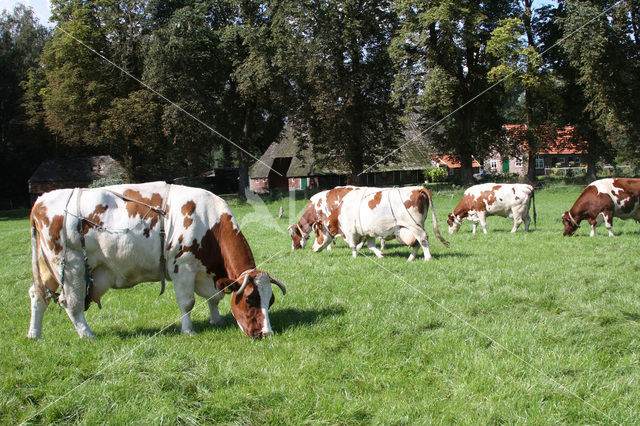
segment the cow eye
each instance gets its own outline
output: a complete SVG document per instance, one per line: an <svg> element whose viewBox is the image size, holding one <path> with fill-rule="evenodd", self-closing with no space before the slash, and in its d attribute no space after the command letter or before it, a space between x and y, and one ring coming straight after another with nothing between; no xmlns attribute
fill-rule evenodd
<svg viewBox="0 0 640 426"><path fill-rule="evenodd" d="M259 293L256 288L255 290L250 293L252 294L247 295L246 299L246 303L251 306L260 306L260 297Z"/></svg>

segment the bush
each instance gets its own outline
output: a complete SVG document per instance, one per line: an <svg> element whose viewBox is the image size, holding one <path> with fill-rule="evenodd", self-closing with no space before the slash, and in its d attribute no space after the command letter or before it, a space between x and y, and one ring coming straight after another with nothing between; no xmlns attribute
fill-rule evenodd
<svg viewBox="0 0 640 426"><path fill-rule="evenodd" d="M427 178L430 182L444 182L447 180L448 176L448 171L446 168L442 167L435 167L431 169L430 169L425 173Z"/></svg>
<svg viewBox="0 0 640 426"><path fill-rule="evenodd" d="M107 186L122 184L127 183L121 178L101 178L92 182L89 186L89 188L97 188Z"/></svg>

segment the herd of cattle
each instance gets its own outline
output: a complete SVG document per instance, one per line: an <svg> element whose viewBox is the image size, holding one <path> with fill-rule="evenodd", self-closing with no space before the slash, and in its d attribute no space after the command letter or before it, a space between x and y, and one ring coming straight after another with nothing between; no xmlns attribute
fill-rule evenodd
<svg viewBox="0 0 640 426"><path fill-rule="evenodd" d="M38 339L42 334L43 316L51 298L64 308L81 337L94 337L83 314L93 301L101 308L101 298L109 288L130 288L141 282L162 281L163 290L165 275L173 282L178 305L182 314L181 332L192 335L193 325L190 315L197 293L209 303L211 325L221 323L218 306L225 293L231 294L231 311L239 326L250 337L262 338L273 333L267 311L274 301L271 285L275 283L285 295L285 286L266 272L257 269L252 252L229 207L222 199L206 190L155 182L90 189L64 189L46 193L38 198L31 212L31 235L33 284L30 288L31 316L28 337ZM376 246L375 239L388 240L393 238L413 249L408 260L414 260L421 246L425 260L431 259L428 238L424 223L430 207L435 236L447 247L448 243L440 234L430 192L425 187L381 188L343 186L316 194L310 199L299 221L290 227L293 249L304 248L312 231L315 235L313 251L330 250L335 236L341 236L351 248L354 258L364 243L379 257L384 256ZM584 219L591 225L591 236L595 236L595 227L604 222L611 237L613 217L640 221L640 179L612 178L595 181L587 186L571 208L562 215L565 236L574 233ZM486 234L486 217L491 216L511 217L514 223L511 232L516 232L523 221L527 232L531 221L529 210L533 200L533 217L536 221L534 187L523 184L499 184L487 183L469 188L447 220L450 234L456 232L464 219L472 221L474 234L478 221Z"/></svg>

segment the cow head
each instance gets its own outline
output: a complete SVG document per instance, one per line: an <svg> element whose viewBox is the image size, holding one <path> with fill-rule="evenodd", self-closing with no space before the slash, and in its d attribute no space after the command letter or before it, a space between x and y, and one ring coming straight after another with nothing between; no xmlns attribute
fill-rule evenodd
<svg viewBox="0 0 640 426"><path fill-rule="evenodd" d="M241 283L224 278L216 281L216 286L220 289L228 288L232 290L231 303L231 311L239 326L249 337L256 338L263 338L269 335L273 334L268 314L268 310L274 301L274 297L271 286L272 283L277 285L281 290L283 295L287 293L284 285L278 281L270 277L267 272L257 270L253 270L244 274L241 278Z"/></svg>
<svg viewBox="0 0 640 426"><path fill-rule="evenodd" d="M447 222L449 226L448 232L451 234L457 232L461 225L461 218L453 213L450 213L448 216Z"/></svg>
<svg viewBox="0 0 640 426"><path fill-rule="evenodd" d="M574 219L571 215L569 211L565 211L561 217L563 222L564 228L563 236L572 235L579 227L579 225Z"/></svg>
<svg viewBox="0 0 640 426"><path fill-rule="evenodd" d="M330 245L335 237L324 224L320 221L313 222L312 228L314 231L316 237L312 248L314 252L320 252L329 245Z"/></svg>
<svg viewBox="0 0 640 426"><path fill-rule="evenodd" d="M300 249L304 248L309 238L309 234L303 233L299 225L295 224L297 225L292 225L288 228L291 234L292 242L292 250Z"/></svg>

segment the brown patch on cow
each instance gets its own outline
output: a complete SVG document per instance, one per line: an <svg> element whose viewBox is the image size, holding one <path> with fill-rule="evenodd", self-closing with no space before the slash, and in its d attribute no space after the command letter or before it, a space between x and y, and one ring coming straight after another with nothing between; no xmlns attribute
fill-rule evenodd
<svg viewBox="0 0 640 426"><path fill-rule="evenodd" d="M495 204L496 200L495 190L500 188L500 186L495 186L490 190L482 191L476 199L475 208L476 211L486 211L486 207Z"/></svg>
<svg viewBox="0 0 640 426"><path fill-rule="evenodd" d="M454 210L453 215L458 217L461 220L468 216L469 211L476 209L475 202L475 197L469 194L464 194L461 200L458 204ZM451 223L448 225L452 226L453 222L453 219L451 219Z"/></svg>
<svg viewBox="0 0 640 426"><path fill-rule="evenodd" d="M611 194L615 198L623 213L628 214L634 210L639 201L640 195L640 179L626 178L614 178L613 181L612 186L621 190Z"/></svg>
<svg viewBox="0 0 640 426"><path fill-rule="evenodd" d="M193 201L189 201L183 205L181 209L183 216L191 216L195 212L196 206L195 202Z"/></svg>
<svg viewBox="0 0 640 426"><path fill-rule="evenodd" d="M89 230L96 227L96 225L103 228L104 224L101 216L107 211L108 207L107 205L102 205L100 204L96 206L94 210L90 215L86 217L87 221L83 221L82 226L82 232L85 236L89 231Z"/></svg>
<svg viewBox="0 0 640 426"><path fill-rule="evenodd" d="M354 190L354 188L342 187L336 187L328 192L326 197L327 201L328 211L333 211L337 207L338 207L346 195L350 192Z"/></svg>
<svg viewBox="0 0 640 426"><path fill-rule="evenodd" d="M188 216L192 216L195 211L196 207L196 205L194 201L189 201L183 205L181 209L183 216L185 216L183 223L185 229L188 229L191 225L193 223L193 219Z"/></svg>
<svg viewBox="0 0 640 426"><path fill-rule="evenodd" d="M48 244L50 249L55 251L53 252L57 254L61 252L63 248L61 240L61 232L63 227L64 221L64 217L61 215L55 215L51 221L51 224L49 230L49 237Z"/></svg>
<svg viewBox="0 0 640 426"><path fill-rule="evenodd" d="M47 215L47 209L42 202L38 202L40 203L35 204L31 211L31 222L37 224L40 230L43 226L50 226L50 221Z"/></svg>
<svg viewBox="0 0 640 426"><path fill-rule="evenodd" d="M131 218L138 216L147 220L150 220L150 228L153 229L158 222L160 214L155 210L143 205L145 204L153 207L159 209L162 207L163 197L158 193L153 193L150 198L143 197L140 192L129 189L124 192L125 196L136 201L131 201L125 200L125 203L128 214Z"/></svg>
<svg viewBox="0 0 640 426"><path fill-rule="evenodd" d="M515 187L512 187L512 191L515 195L516 192Z"/></svg>
<svg viewBox="0 0 640 426"><path fill-rule="evenodd" d="M382 197L382 191L377 191L374 196L368 203L368 205L371 210L375 209L375 207L379 205L381 201Z"/></svg>
<svg viewBox="0 0 640 426"><path fill-rule="evenodd" d="M410 207L414 207L418 209L419 214L424 214L427 208L428 198L425 192L421 189L415 189L417 190L412 190L409 199L404 201L404 205L408 210Z"/></svg>
<svg viewBox="0 0 640 426"><path fill-rule="evenodd" d="M244 236L239 229L234 229L233 221L231 215L225 213L220 216L220 221L211 228L207 230L200 241L194 238L190 245L184 245L181 252L191 252L205 267L208 273L214 275L219 278L228 276L234 278L246 270L255 268L255 262L250 248Z"/></svg>
<svg viewBox="0 0 640 426"><path fill-rule="evenodd" d="M179 267L176 263L174 266L174 273L177 274L178 274L179 270Z"/></svg>

